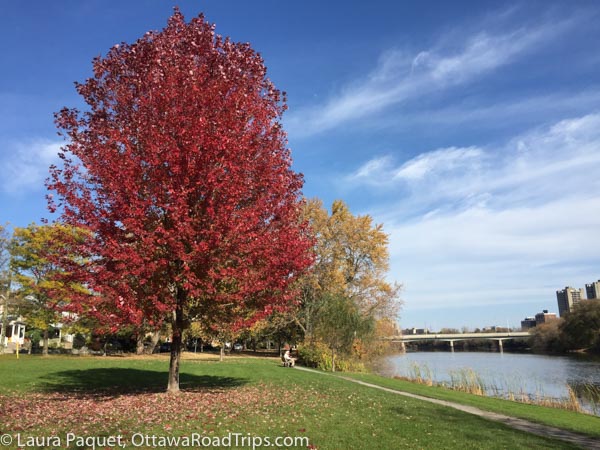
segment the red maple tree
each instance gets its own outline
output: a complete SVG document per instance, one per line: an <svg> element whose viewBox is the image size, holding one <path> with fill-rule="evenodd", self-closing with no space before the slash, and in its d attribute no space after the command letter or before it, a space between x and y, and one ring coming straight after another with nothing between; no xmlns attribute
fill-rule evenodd
<svg viewBox="0 0 600 450"><path fill-rule="evenodd" d="M309 233L300 218L302 177L291 170L291 159L280 118L286 108L284 96L267 77L263 59L246 43L235 43L214 33L214 27L201 15L187 23L178 9L161 32L148 32L135 43L115 45L106 55L93 60L93 76L75 87L88 105L85 111L65 108L56 114L56 124L67 141L60 154L62 164L51 167L48 188L56 193L56 199L49 195L50 210L61 209L61 221L89 231L91 236L79 250L87 257L86 264L71 272L94 291L86 309L106 316L110 310L119 313L110 320L140 324L143 320L153 325L167 319L173 326L168 392L179 391L179 363L183 332L192 320L210 320L212 310L217 312L234 303L240 321L250 321L290 302L292 282L311 263Z"/></svg>

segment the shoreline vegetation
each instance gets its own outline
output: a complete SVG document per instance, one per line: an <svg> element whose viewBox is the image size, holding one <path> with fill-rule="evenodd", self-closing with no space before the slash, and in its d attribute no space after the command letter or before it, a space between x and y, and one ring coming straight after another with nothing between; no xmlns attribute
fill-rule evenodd
<svg viewBox="0 0 600 450"><path fill-rule="evenodd" d="M564 383L566 396L553 396L546 393L542 386L537 386L534 392L529 392L518 381L512 380L501 382L496 380L488 381L476 370L467 366L447 370L448 379L440 380L427 364L414 362L402 374L392 373L383 358L376 362L367 366L367 373L424 386L441 388L473 395L553 408L600 416L600 385L592 382ZM582 358L586 360L598 360L598 355L593 352L537 352L530 349L526 351L512 349L504 352L515 354L528 354L538 356ZM479 349L471 350L459 350L455 353L500 353L493 350L483 351ZM429 348L428 350L419 350L419 353L446 353L446 351ZM407 352L385 355L388 357L415 352Z"/></svg>
<svg viewBox="0 0 600 450"><path fill-rule="evenodd" d="M393 395L349 382L341 377L352 377L385 387L465 404L600 438L600 418L574 412L477 396L466 393L363 373L335 373L327 377L282 367L278 359L237 356L218 363L218 355L203 355L193 359L191 354L181 360L181 393L176 396L165 395L163 387L168 365L167 355L138 357L50 356L23 355L18 361L13 355L0 356L0 406L5 413L2 431L32 436L52 432L59 435L74 432L102 435L123 434L127 440L135 432L174 436L188 434L192 431L215 437L231 432L263 436L307 436L313 449L466 448L480 448L482 441L490 448L576 448L568 443L519 431L451 408Z"/></svg>
<svg viewBox="0 0 600 450"><path fill-rule="evenodd" d="M502 399L522 403L560 409L598 416L600 412L600 388L592 383L580 383L576 385L566 384L567 397L559 398L549 396L540 390L533 394L528 393L517 386L512 386L505 389L494 383L486 383L476 371L470 368L463 368L449 371L451 381L443 382L438 382L433 379L432 371L426 366L415 364L411 368L411 373L407 376L392 376L393 379L405 381L430 387L438 387L483 397ZM581 402L585 398L585 405Z"/></svg>

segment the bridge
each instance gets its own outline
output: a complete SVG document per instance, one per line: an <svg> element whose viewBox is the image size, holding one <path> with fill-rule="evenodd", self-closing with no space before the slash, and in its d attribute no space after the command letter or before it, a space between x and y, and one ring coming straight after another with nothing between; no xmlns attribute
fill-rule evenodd
<svg viewBox="0 0 600 450"><path fill-rule="evenodd" d="M503 341L512 339L527 338L530 336L530 332L518 332L502 332L480 333L443 334L437 334L433 333L429 334L416 334L402 335L389 337L384 339L393 342L401 342L404 349L404 343L424 341L442 341L449 342L451 350L454 351L454 342L459 341L480 339L489 340L494 340L498 341L500 351L503 351Z"/></svg>

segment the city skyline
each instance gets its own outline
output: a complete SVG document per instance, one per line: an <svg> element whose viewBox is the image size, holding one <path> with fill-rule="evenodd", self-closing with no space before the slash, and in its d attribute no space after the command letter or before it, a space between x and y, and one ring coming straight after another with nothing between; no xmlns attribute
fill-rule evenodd
<svg viewBox="0 0 600 450"><path fill-rule="evenodd" d="M335 198L345 200L353 214L370 214L390 237L390 280L403 284L400 327L517 326L525 316L556 308L556 290L563 286L584 286L600 274L600 180L592 175L600 168L600 78L597 72L600 5L588 1L569 6L561 2L430 2L419 6L380 1L363 4L305 2L287 5L272 1L256 4L178 1L187 21L203 11L218 33L250 44L262 55L275 86L287 92L289 109L283 117L296 170L304 173L306 197L320 197L328 207ZM83 107L72 84L90 76L92 58L122 41L131 42L150 29L163 29L175 3L67 1L59 3L25 2L5 4L0 32L4 70L0 75L0 160L5 172L0 184L0 222L20 227L52 216L46 211L44 180L61 144L53 124L52 114L64 106Z"/></svg>

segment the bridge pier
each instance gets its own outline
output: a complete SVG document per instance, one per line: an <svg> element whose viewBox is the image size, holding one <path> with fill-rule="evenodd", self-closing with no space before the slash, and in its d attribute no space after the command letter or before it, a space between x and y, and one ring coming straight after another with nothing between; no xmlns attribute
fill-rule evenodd
<svg viewBox="0 0 600 450"><path fill-rule="evenodd" d="M454 351L454 340L449 340L451 352L453 353Z"/></svg>
<svg viewBox="0 0 600 450"><path fill-rule="evenodd" d="M503 353L503 339L497 339L499 347L499 350L502 355Z"/></svg>

